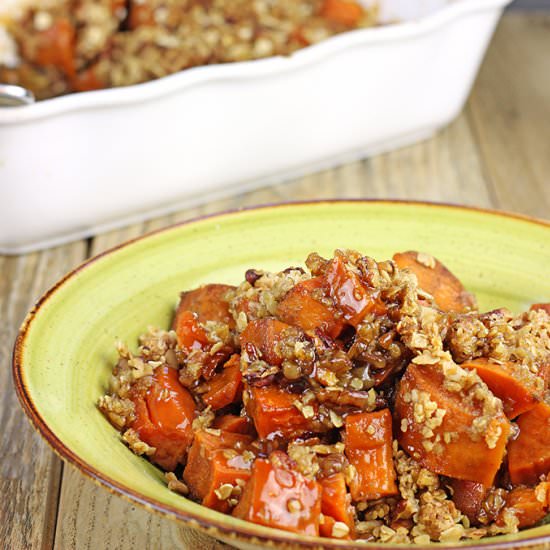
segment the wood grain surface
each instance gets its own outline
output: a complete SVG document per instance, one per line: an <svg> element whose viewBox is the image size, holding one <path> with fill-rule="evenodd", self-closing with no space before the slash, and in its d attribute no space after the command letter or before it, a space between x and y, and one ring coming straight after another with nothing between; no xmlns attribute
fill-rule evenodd
<svg viewBox="0 0 550 550"><path fill-rule="evenodd" d="M13 391L10 368L11 351L16 332L26 313L41 293L64 273L87 257L142 233L199 215L241 206L292 200L357 197L423 199L505 209L550 218L550 15L513 13L505 16L498 29L468 103L462 115L434 138L417 145L228 199L208 203L203 206L43 252L17 257L0 257L0 390L3 436L0 441L0 547L12 550L41 548L111 550L173 549L220 550L226 546L163 518L149 513L94 485L71 467L63 466L31 428L20 409Z"/></svg>

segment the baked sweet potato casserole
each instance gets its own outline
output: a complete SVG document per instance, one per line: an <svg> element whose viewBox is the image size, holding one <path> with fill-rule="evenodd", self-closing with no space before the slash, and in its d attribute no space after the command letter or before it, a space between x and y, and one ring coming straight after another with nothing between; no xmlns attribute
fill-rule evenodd
<svg viewBox="0 0 550 550"><path fill-rule="evenodd" d="M313 253L306 259L307 270L291 267L276 274L250 268L239 286L212 284L182 293L171 327L152 328L140 338L136 353L120 343L108 394L98 404L130 449L164 470L168 488L220 512L260 524L306 535L397 543L449 542L514 532L543 521L550 508L550 405L547 397L550 375L550 304L537 304L518 316L505 309L479 313L475 298L441 262L426 253L408 252L395 254L393 260L380 262L354 251L337 250L330 260Z"/></svg>
<svg viewBox="0 0 550 550"><path fill-rule="evenodd" d="M288 54L342 32L375 25L378 11L374 8L365 9L356 0L7 0L6 7L0 6L0 82L21 85L31 90L40 99L76 92L130 85L150 81L195 66L250 60Z"/></svg>

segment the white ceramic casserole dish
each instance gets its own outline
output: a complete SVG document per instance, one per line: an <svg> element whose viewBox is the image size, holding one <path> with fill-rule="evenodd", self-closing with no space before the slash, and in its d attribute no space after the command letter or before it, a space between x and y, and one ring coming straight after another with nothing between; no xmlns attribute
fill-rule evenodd
<svg viewBox="0 0 550 550"><path fill-rule="evenodd" d="M130 87L74 94L21 107L0 109L0 253L21 253L85 236L244 189L295 176L420 140L450 122L461 110L502 9L511 0L381 0L381 15L384 21L398 20L396 24L349 32L304 49L288 57L193 68L159 80Z"/></svg>

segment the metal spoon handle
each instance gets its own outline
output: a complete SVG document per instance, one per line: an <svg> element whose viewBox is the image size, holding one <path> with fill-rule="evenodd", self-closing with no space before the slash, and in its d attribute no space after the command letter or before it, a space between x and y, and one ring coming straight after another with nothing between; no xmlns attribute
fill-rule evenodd
<svg viewBox="0 0 550 550"><path fill-rule="evenodd" d="M0 108L5 107L12 107L31 104L35 102L34 94L28 89L19 86L0 83Z"/></svg>

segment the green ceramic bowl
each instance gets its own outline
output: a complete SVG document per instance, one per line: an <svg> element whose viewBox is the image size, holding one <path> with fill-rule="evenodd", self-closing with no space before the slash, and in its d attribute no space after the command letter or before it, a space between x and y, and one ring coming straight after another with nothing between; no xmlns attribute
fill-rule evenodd
<svg viewBox="0 0 550 550"><path fill-rule="evenodd" d="M483 310L503 305L518 311L535 302L550 299L550 223L493 212L441 205L394 202L342 201L282 205L227 213L172 227L143 237L89 260L59 282L43 296L25 320L15 345L13 366L16 388L25 412L57 453L107 489L241 548L294 547L356 548L374 545L304 537L238 520L201 506L167 490L160 470L130 452L96 407L97 398L104 392L115 357L114 342L120 339L136 346L137 336L149 325L168 327L179 291L210 282L238 283L247 268L255 267L274 270L302 263L310 250L329 255L336 248L355 248L379 259L387 259L396 251L412 249L424 250L440 258L478 297ZM547 547L550 543L550 524L512 536L493 538L476 544L485 548L497 545Z"/></svg>

